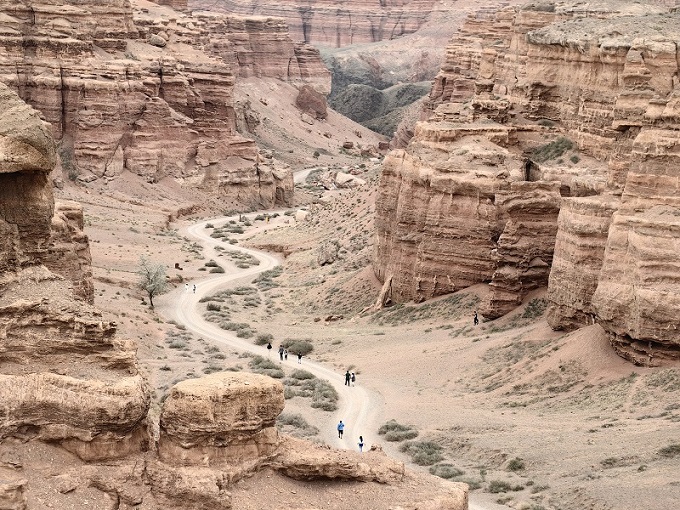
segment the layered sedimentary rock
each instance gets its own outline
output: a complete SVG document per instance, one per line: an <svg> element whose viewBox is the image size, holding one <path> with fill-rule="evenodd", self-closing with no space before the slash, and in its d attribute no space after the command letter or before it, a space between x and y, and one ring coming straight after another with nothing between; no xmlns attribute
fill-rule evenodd
<svg viewBox="0 0 680 510"><path fill-rule="evenodd" d="M678 92L674 91L664 102L657 100L657 108L647 114L649 121L658 123L659 127L642 128L635 140L631 157L633 164L628 172L620 207L612 219L599 281L593 299L598 321L609 334L611 342L619 354L638 364L649 365L661 364L665 359L680 357L680 333L677 318L680 307L680 282L678 270L680 266L680 189L678 185L678 156L680 144L680 106L677 100Z"/></svg>
<svg viewBox="0 0 680 510"><path fill-rule="evenodd" d="M558 219L558 232L556 238L553 262L550 274L547 298L551 303L547 315L548 322L553 329L571 330L595 321L595 311L591 300L597 286L612 216L619 206L620 198L610 195L587 197L567 198L563 200Z"/></svg>
<svg viewBox="0 0 680 510"><path fill-rule="evenodd" d="M637 361L674 354L678 344L670 319L675 309L673 272L674 212L676 191L673 171L678 142L677 90L679 14L661 8L629 2L543 2L470 17L459 38L453 41L425 108L429 120L418 124L406 152L395 152L387 159L378 207L378 238L374 267L379 278L391 277L396 299L422 299L439 293L435 286L475 264L470 282L491 282L491 293L481 312L492 318L520 303L524 288L542 284L552 262L552 245L557 240L555 264L548 295L552 303L548 316L553 327L570 328L597 320L608 331L618 352ZM447 205L469 195L469 188L481 188L479 176L468 164L457 164L466 185L450 186L444 194L431 184L433 175L442 174L441 156L424 153L423 146L433 146L448 156L459 150L450 127L459 132L464 127L506 149L511 186L524 190L511 199L532 202L530 190L553 188L524 212L524 229L503 212L506 188L499 186L490 194L481 190L474 196L488 197L493 205L454 211ZM413 218L437 218L442 210L450 223L466 225L465 234L433 229L430 223ZM637 243L638 231L651 238L644 245L657 244L662 249L650 254ZM495 228L480 229L477 222L480 213L496 222ZM557 229L554 219L560 207L560 196L569 198ZM453 249L470 256L451 257ZM387 261L395 253L397 264ZM527 243L534 230L537 238ZM481 257L480 246L489 252Z"/></svg>
<svg viewBox="0 0 680 510"><path fill-rule="evenodd" d="M234 465L260 462L272 454L278 445L278 434L274 423L284 406L282 385L274 379L256 374L239 374L224 372L198 379L188 380L174 386L164 404L160 424L159 454L162 460L171 463L208 466Z"/></svg>
<svg viewBox="0 0 680 510"><path fill-rule="evenodd" d="M324 46L342 47L347 45L388 40L414 32L420 28L427 19L435 4L434 0L376 1L370 4L359 2L346 3L339 7L337 3L327 0L312 3L296 1L276 2L263 2L259 0L218 0L217 2L205 0L188 0L189 7L193 9L205 8L214 11L243 15L253 15L272 16L285 19L294 40Z"/></svg>
<svg viewBox="0 0 680 510"><path fill-rule="evenodd" d="M0 85L0 225L4 235L0 255L0 358L2 362L0 393L3 404L0 437L34 438L57 442L85 459L111 458L142 450L146 446L145 419L149 401L148 389L137 370L133 343L115 338L115 325L102 320L101 314L86 303L73 299L73 287L84 298L91 296L92 281L84 274L89 268L89 252L86 238L80 237L82 212L77 206L66 204L58 209L57 219L64 222L63 229L54 227L54 203L47 177L55 162L55 147L46 125L35 112L4 86ZM74 283L42 266L42 261L54 263ZM71 221L73 232L67 227Z"/></svg>
<svg viewBox="0 0 680 510"><path fill-rule="evenodd" d="M55 5L48 0L38 5L0 4L0 80L13 88L49 122L58 141L61 166L68 178L114 177L127 170L155 182L169 176L186 183L224 191L228 200L242 200L252 204L271 205L280 197L290 197L293 188L292 179L284 167L260 158L254 141L241 137L236 130L233 97L234 75L276 77L296 84L311 83L322 92L330 89L330 78L317 53L309 46L293 44L281 19L246 19L208 14L193 16L140 0L134 9L128 0L102 5L91 2Z"/></svg>

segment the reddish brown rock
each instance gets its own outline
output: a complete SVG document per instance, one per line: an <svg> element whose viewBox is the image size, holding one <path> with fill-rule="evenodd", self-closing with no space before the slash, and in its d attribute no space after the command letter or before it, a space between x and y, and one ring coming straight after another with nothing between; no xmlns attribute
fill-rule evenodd
<svg viewBox="0 0 680 510"><path fill-rule="evenodd" d="M571 330L594 323L595 318L595 310L592 305L592 297L597 286L608 236L612 215L619 205L619 198L608 195L600 196L572 198L563 199L558 219L558 230L548 288L547 299L551 302L547 314L547 321L553 329Z"/></svg>
<svg viewBox="0 0 680 510"><path fill-rule="evenodd" d="M306 85L300 88L296 101L296 106L303 112L318 120L327 118L327 105L325 96L321 94L308 85Z"/></svg>
<svg viewBox="0 0 680 510"><path fill-rule="evenodd" d="M278 444L278 435L274 423L284 406L282 384L271 378L255 374L223 372L198 379L184 381L174 386L163 406L160 423L159 455L164 462L172 464L207 466L244 465L257 464L273 454Z"/></svg>
<svg viewBox="0 0 680 510"><path fill-rule="evenodd" d="M414 0L392 3L369 4L358 2L345 3L339 8L337 3L325 0L303 5L295 2L266 3L255 0L220 0L216 2L205 0L189 0L189 7L195 9L203 8L230 14L273 16L283 18L290 29L293 39L317 45L339 47L355 44L387 40L414 32L423 25L436 3L432 0Z"/></svg>

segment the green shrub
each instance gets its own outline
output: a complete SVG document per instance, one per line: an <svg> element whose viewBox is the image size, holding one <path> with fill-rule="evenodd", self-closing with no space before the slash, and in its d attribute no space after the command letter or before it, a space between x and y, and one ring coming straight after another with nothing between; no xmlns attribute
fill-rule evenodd
<svg viewBox="0 0 680 510"><path fill-rule="evenodd" d="M216 267L214 267L208 272L213 273L225 273L225 270L220 266Z"/></svg>
<svg viewBox="0 0 680 510"><path fill-rule="evenodd" d="M216 303L209 302L207 305L207 310L212 311L220 311L222 306Z"/></svg>
<svg viewBox="0 0 680 510"><path fill-rule="evenodd" d="M402 452L407 453L415 464L426 466L435 464L445 458L441 455L442 447L436 443L429 441L409 441L401 445L400 450Z"/></svg>
<svg viewBox="0 0 680 510"><path fill-rule="evenodd" d="M384 435L386 441L395 442L400 442L406 440L413 439L418 436L418 431L407 425L398 424L393 418L381 426L378 431L378 435Z"/></svg>
<svg viewBox="0 0 680 510"><path fill-rule="evenodd" d="M542 146L536 148L532 153L532 159L538 162L544 162L555 159L563 155L567 151L573 149L573 142L567 138L564 137L560 137L555 140Z"/></svg>
<svg viewBox="0 0 680 510"><path fill-rule="evenodd" d="M292 372L291 377L292 378L298 380L309 380L314 379L317 377L315 375L307 371L299 369L297 369Z"/></svg>
<svg viewBox="0 0 680 510"><path fill-rule="evenodd" d="M465 472L457 468L450 464L442 463L430 467L429 472L433 475L446 479L451 479L463 475Z"/></svg>
<svg viewBox="0 0 680 510"><path fill-rule="evenodd" d="M219 264L215 261L211 259L203 264L207 267L219 267Z"/></svg>
<svg viewBox="0 0 680 510"><path fill-rule="evenodd" d="M274 339L273 335L269 333L259 333L254 341L255 345L265 345L270 342Z"/></svg>
<svg viewBox="0 0 680 510"><path fill-rule="evenodd" d="M506 467L508 471L516 472L517 471L524 470L526 466L525 465L524 461L520 458L514 458L509 461Z"/></svg>
<svg viewBox="0 0 680 510"><path fill-rule="evenodd" d="M291 338L285 340L280 344L291 353L297 354L300 353L304 356L308 354L313 351L313 347L312 343L308 340L296 339L289 339Z"/></svg>

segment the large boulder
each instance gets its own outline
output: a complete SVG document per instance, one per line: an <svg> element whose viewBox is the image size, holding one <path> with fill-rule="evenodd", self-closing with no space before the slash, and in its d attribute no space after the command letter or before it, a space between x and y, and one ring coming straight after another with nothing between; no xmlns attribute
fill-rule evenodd
<svg viewBox="0 0 680 510"><path fill-rule="evenodd" d="M283 388L280 382L262 375L243 373L221 372L197 379L186 380L174 386L163 405L160 421L159 455L164 462L171 464L209 466L244 464L257 464L275 452L278 443L278 435L275 425L275 420L284 408Z"/></svg>

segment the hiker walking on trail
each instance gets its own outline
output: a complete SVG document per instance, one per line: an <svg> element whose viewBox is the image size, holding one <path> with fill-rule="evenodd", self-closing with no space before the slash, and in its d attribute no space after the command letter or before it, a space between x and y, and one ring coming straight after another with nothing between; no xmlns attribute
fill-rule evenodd
<svg viewBox="0 0 680 510"><path fill-rule="evenodd" d="M195 284L193 286L193 292L195 295L196 291L196 287L197 288Z"/></svg>
<svg viewBox="0 0 680 510"><path fill-rule="evenodd" d="M342 420L340 420L337 426L338 436L341 440L342 438L345 425Z"/></svg>
<svg viewBox="0 0 680 510"><path fill-rule="evenodd" d="M477 311L474 311L474 315L473 322L474 326L477 326L479 322Z"/></svg>
<svg viewBox="0 0 680 510"><path fill-rule="evenodd" d="M298 362L298 364L301 364L301 360L303 355L302 354L301 352L298 352L297 356Z"/></svg>
<svg viewBox="0 0 680 510"><path fill-rule="evenodd" d="M346 386L350 386L351 375L349 371L348 369L345 375L345 384Z"/></svg>
<svg viewBox="0 0 680 510"><path fill-rule="evenodd" d="M280 357L280 361L283 361L284 357L284 350L283 346L280 346L278 352Z"/></svg>
<svg viewBox="0 0 680 510"><path fill-rule="evenodd" d="M364 442L363 437L364 436L359 436L359 440L358 445L360 453L363 451Z"/></svg>
<svg viewBox="0 0 680 510"><path fill-rule="evenodd" d="M269 357L272 349L273 348L271 343L269 342L267 345L268 355Z"/></svg>
<svg viewBox="0 0 680 510"><path fill-rule="evenodd" d="M185 283L185 291L188 292L189 288L189 284L187 283Z"/></svg>
<svg viewBox="0 0 680 510"><path fill-rule="evenodd" d="M284 359L287 360L288 358L288 353L287 349L284 349Z"/></svg>
<svg viewBox="0 0 680 510"><path fill-rule="evenodd" d="M351 386L355 386L356 378L355 374L353 371L351 374Z"/></svg>

